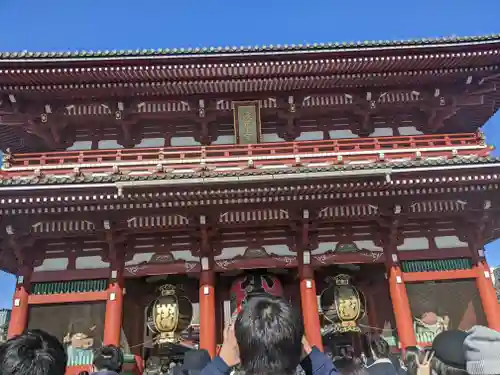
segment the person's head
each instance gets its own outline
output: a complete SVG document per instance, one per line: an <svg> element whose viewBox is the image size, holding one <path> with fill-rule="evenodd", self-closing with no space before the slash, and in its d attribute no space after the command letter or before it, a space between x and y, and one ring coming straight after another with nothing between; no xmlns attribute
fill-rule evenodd
<svg viewBox="0 0 500 375"><path fill-rule="evenodd" d="M336 360L334 362L335 367L337 368L341 375L368 375L368 373L361 361L357 359L353 358L344 357Z"/></svg>
<svg viewBox="0 0 500 375"><path fill-rule="evenodd" d="M470 330L468 331L468 335L464 341L464 354L466 362L466 368L469 375L491 375L500 374L500 333L484 326L475 326Z"/></svg>
<svg viewBox="0 0 500 375"><path fill-rule="evenodd" d="M93 365L96 371L106 371L118 373L122 371L124 360L123 353L121 349L113 345L107 345L99 348L95 350L94 355Z"/></svg>
<svg viewBox="0 0 500 375"><path fill-rule="evenodd" d="M60 341L55 337L41 330L28 330L21 334L8 340L0 346L0 374L5 375L64 375L66 370L67 356L64 348Z"/></svg>
<svg viewBox="0 0 500 375"><path fill-rule="evenodd" d="M370 337L369 344L372 355L375 359L389 358L390 350L389 344L380 336L376 335Z"/></svg>
<svg viewBox="0 0 500 375"><path fill-rule="evenodd" d="M466 362L464 354L464 342L468 334L466 332L458 330L450 330L448 331L443 331L434 338L432 345L434 356L431 361L430 366L432 373L436 375L467 375L466 366Z"/></svg>
<svg viewBox="0 0 500 375"><path fill-rule="evenodd" d="M234 327L235 336L239 347L241 369L248 375L289 375L295 372L300 362L302 351L302 339L304 335L304 329L301 314L298 310L281 298L268 295L259 295L249 299L237 316Z"/></svg>

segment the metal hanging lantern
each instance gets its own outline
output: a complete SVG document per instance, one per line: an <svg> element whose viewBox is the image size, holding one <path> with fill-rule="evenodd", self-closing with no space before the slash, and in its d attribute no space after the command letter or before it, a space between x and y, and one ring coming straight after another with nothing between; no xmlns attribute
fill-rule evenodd
<svg viewBox="0 0 500 375"><path fill-rule="evenodd" d="M263 273L250 273L235 280L231 286L230 291L230 302L233 318L238 314L244 304L252 295L267 294L279 297L283 296L283 288L281 283L275 275Z"/></svg>
<svg viewBox="0 0 500 375"><path fill-rule="evenodd" d="M185 296L180 294L180 289L173 285L167 284L159 287L160 296L153 301L148 307L147 312L147 325L150 330L157 335L155 339L156 344L172 343L180 342L180 334L191 325L193 314L193 307L191 301Z"/></svg>
<svg viewBox="0 0 500 375"><path fill-rule="evenodd" d="M331 331L340 333L347 332L360 332L357 322L365 316L365 298L362 292L351 284L350 275L340 274L326 281L330 284L323 292L320 297L320 302L324 317L331 325Z"/></svg>

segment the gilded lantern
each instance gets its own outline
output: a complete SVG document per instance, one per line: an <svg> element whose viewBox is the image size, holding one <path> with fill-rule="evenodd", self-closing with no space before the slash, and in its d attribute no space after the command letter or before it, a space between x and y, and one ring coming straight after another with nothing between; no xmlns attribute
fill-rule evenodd
<svg viewBox="0 0 500 375"><path fill-rule="evenodd" d="M190 326L193 315L193 306L189 299L184 295L179 294L180 290L173 285L167 284L159 288L160 296L153 301L148 307L147 312L147 324L149 329L156 334L155 340L157 344L170 343L178 342L180 339L180 334Z"/></svg>
<svg viewBox="0 0 500 375"><path fill-rule="evenodd" d="M324 317L332 326L333 332L360 332L357 322L364 317L365 311L365 299L363 294L355 287L351 284L350 275L341 274L328 281L329 285L322 293L320 297L320 302Z"/></svg>

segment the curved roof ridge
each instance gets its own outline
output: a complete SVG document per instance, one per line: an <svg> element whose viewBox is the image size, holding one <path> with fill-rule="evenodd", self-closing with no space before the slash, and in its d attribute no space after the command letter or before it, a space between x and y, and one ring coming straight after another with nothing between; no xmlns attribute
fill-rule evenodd
<svg viewBox="0 0 500 375"><path fill-rule="evenodd" d="M378 48L449 46L460 44L475 44L500 42L500 34L492 34L476 36L455 36L397 40L388 40L348 42L311 43L299 44L286 44L247 46L175 48L112 50L93 50L41 52L26 51L12 52L0 52L0 60L37 59L107 58L132 57L198 55L203 56L223 54L257 53L304 52L369 49Z"/></svg>

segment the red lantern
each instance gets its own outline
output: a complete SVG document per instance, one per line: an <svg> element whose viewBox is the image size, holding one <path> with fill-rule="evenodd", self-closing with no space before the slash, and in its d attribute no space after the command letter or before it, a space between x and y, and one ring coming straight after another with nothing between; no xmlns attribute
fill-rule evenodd
<svg viewBox="0 0 500 375"><path fill-rule="evenodd" d="M269 274L265 274L251 273L236 279L233 283L230 290L231 304L231 310L233 313L233 318L238 314L241 309L243 304L253 295L265 294L269 294L273 296L282 297L283 295L283 288L281 283L276 276Z"/></svg>

